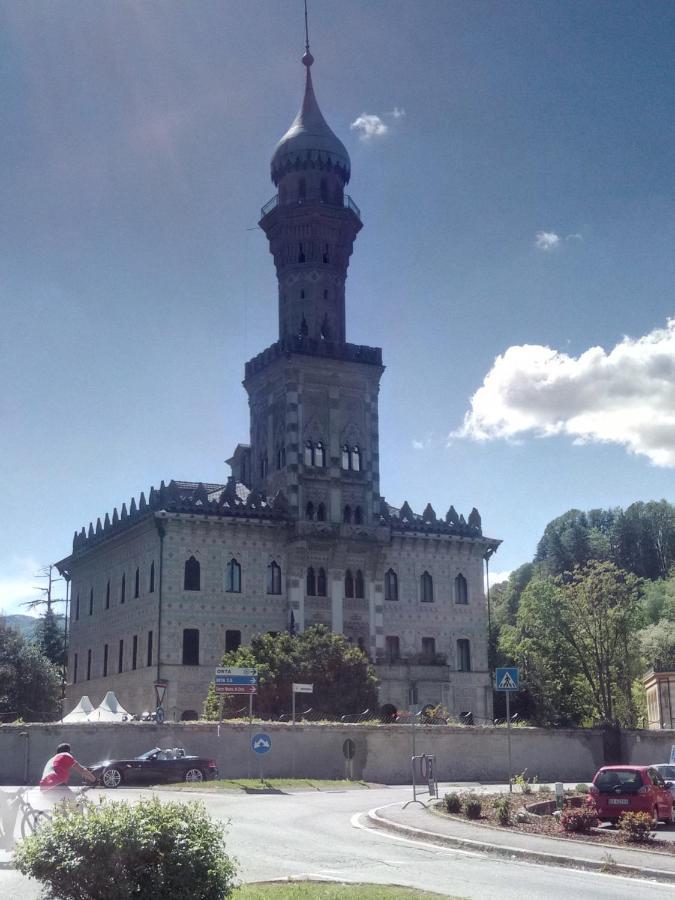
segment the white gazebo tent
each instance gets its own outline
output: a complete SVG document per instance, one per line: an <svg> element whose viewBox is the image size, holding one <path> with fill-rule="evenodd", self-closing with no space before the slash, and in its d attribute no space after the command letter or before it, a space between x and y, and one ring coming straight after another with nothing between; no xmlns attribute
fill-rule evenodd
<svg viewBox="0 0 675 900"><path fill-rule="evenodd" d="M99 706L90 713L88 717L88 721L93 722L119 722L127 720L130 716L128 712L122 707L113 691L108 691Z"/></svg>
<svg viewBox="0 0 675 900"><path fill-rule="evenodd" d="M88 721L89 717L94 708L88 696L84 695L70 713L63 717L62 722L67 723L79 723Z"/></svg>

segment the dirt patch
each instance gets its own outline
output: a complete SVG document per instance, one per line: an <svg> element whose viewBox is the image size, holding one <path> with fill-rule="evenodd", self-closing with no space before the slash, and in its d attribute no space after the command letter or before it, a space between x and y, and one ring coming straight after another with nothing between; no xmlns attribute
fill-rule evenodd
<svg viewBox="0 0 675 900"><path fill-rule="evenodd" d="M583 841L601 845L617 846L636 849L647 849L651 852L660 852L675 856L675 842L661 841L652 841L642 844L635 844L627 841L620 830L605 828L595 828L588 834L567 833L563 830L558 820L551 813L555 811L556 805L554 799L535 800L534 795L512 794L479 794L482 807L480 819L472 820L458 814L448 814L442 801L434 808L438 814L474 824L495 827L505 831L515 831L555 838L568 841ZM501 824L495 803L502 804L506 802L505 797L508 802L511 824L505 826ZM585 795L574 795L564 798L569 805L580 806L585 802ZM517 821L519 814L525 821Z"/></svg>

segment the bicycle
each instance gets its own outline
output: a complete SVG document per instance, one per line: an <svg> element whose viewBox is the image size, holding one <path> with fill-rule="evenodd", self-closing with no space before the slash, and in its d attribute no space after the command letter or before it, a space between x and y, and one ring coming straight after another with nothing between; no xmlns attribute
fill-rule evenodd
<svg viewBox="0 0 675 900"><path fill-rule="evenodd" d="M19 811L22 816L20 828L22 839L33 833L40 825L51 822L53 813L49 810L37 809L30 804L26 798L29 789L25 788L20 790L14 797L19 804ZM58 805L66 809L71 809L84 814L90 802L85 795L94 785L83 785L75 791L74 797L61 800Z"/></svg>

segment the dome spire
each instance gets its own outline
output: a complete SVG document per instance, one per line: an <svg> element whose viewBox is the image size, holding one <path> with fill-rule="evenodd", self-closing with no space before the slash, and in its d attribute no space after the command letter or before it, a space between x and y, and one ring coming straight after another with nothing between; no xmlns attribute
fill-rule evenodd
<svg viewBox="0 0 675 900"><path fill-rule="evenodd" d="M308 55L310 54L309 40L308 27L308 19L307 0L304 0L304 11L305 31L305 35L306 39L305 44L305 54Z"/></svg>

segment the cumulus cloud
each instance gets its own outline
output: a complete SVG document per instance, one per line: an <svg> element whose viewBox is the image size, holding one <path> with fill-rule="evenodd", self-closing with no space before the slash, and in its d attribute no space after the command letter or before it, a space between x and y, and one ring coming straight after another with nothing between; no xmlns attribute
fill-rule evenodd
<svg viewBox="0 0 675 900"><path fill-rule="evenodd" d="M539 249L545 251L550 251L559 246L561 240L559 235L555 232L539 231L535 237L535 246Z"/></svg>
<svg viewBox="0 0 675 900"><path fill-rule="evenodd" d="M512 570L504 570L506 571L497 572L489 571L489 583L490 587L495 585L507 581L510 575ZM487 580L484 575L484 586L487 587Z"/></svg>
<svg viewBox="0 0 675 900"><path fill-rule="evenodd" d="M607 353L602 347L592 347L577 357L540 345L511 346L495 360L482 385L473 396L462 427L451 435L481 441L537 436L568 435L577 443L614 443L626 447L630 452L646 456L654 465L675 468L675 319L669 319L666 326L637 339L626 337Z"/></svg>
<svg viewBox="0 0 675 900"><path fill-rule="evenodd" d="M351 123L350 129L360 131L360 138L367 141L375 137L379 137L383 136L389 131L389 127L378 115L368 114L364 112Z"/></svg>

